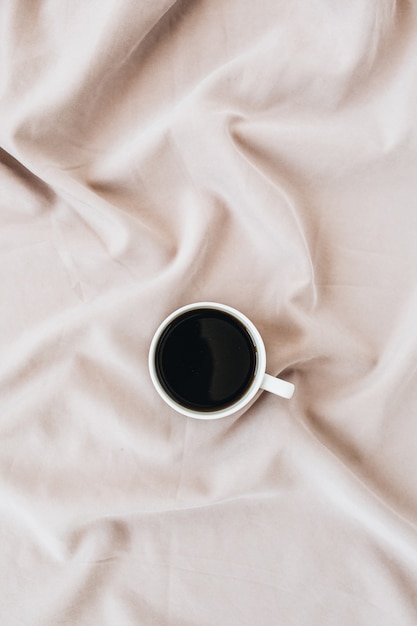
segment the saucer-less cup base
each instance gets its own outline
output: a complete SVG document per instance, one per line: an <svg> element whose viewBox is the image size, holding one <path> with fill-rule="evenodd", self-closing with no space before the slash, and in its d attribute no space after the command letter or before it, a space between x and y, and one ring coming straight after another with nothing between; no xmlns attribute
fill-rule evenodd
<svg viewBox="0 0 417 626"><path fill-rule="evenodd" d="M158 328L152 341L149 353L149 368L152 381L159 395L177 412L198 419L215 419L242 412L262 388L284 398L290 398L294 391L294 385L265 373L266 361L265 347L258 331L251 321L240 312L226 305L210 302L200 302L182 307L167 317Z"/></svg>

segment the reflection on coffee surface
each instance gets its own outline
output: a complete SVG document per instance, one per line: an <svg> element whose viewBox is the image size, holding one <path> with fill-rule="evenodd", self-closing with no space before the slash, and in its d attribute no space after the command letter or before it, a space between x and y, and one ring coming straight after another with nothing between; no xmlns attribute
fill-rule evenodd
<svg viewBox="0 0 417 626"><path fill-rule="evenodd" d="M167 393L178 403L188 408L198 411L210 411L222 409L234 403L242 397L252 383L256 367L256 349L247 330L240 322L227 313L217 310L204 308L184 313L170 323L161 336L156 351L156 368L160 382Z"/></svg>

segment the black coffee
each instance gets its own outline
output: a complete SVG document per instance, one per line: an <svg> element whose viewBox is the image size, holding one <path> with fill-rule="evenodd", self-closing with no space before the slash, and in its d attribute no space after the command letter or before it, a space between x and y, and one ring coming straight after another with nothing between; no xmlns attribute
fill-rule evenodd
<svg viewBox="0 0 417 626"><path fill-rule="evenodd" d="M208 308L202 308L185 312L171 322L160 337L155 354L156 371L161 384L167 393L178 403L187 408L199 411L211 411L225 408L236 402L250 386L254 378L256 365L256 349L248 332L242 324L228 313Z"/></svg>

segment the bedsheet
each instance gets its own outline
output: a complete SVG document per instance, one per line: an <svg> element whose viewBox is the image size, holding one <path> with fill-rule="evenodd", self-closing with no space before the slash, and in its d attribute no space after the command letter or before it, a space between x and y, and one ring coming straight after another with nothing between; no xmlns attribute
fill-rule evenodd
<svg viewBox="0 0 417 626"><path fill-rule="evenodd" d="M408 626L417 625L417 376L417 174L416 105L417 27L416 4L410 0L257 0L108 0L94 1L3 0L0 6L0 623L5 626ZM163 318L181 305L211 299L238 308L257 325L265 341L269 372L294 382L297 391L289 402L264 392L241 416L203 422L177 414L157 396L148 374L147 357L152 334Z"/></svg>

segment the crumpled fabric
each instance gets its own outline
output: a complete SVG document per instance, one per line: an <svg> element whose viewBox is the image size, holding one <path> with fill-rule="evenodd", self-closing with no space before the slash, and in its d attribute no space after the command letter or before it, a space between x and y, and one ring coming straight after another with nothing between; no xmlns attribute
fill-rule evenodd
<svg viewBox="0 0 417 626"><path fill-rule="evenodd" d="M0 615L4 626L392 626L417 625L416 359L417 355L417 121L417 19L415 3L405 0L296 0L204 0L105 0L100 2L3 0L0 7ZM258 326L267 348L268 372L294 382L297 390L290 402L265 392L241 415L207 422L178 415L157 396L147 370L148 346L159 323L176 308L192 302L213 300L238 308Z"/></svg>

